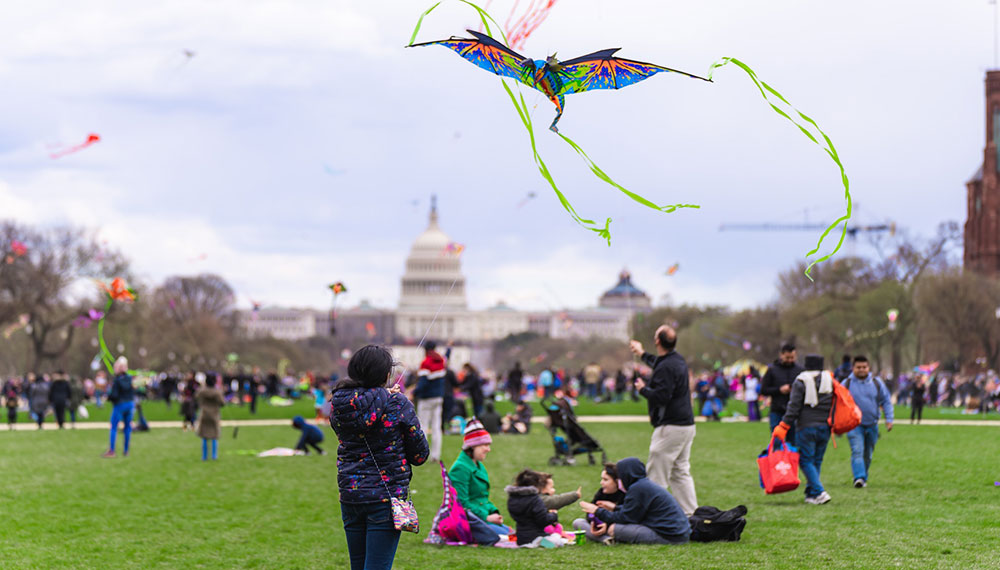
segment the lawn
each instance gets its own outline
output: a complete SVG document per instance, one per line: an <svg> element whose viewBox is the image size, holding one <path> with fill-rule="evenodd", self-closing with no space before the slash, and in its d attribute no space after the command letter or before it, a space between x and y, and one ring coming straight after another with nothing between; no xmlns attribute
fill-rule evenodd
<svg viewBox="0 0 1000 570"><path fill-rule="evenodd" d="M335 455L285 458L257 458L244 453L294 443L297 432L285 427L244 427L235 440L226 429L218 462L201 463L199 439L174 428L135 434L130 458L100 459L107 433L101 430L0 432L0 474L5 514L0 521L0 566L7 568L346 568L347 556L337 500ZM699 424L692 460L700 503L726 508L745 503L749 510L747 526L740 543L692 544L678 547L574 546L550 551L428 546L421 543L442 495L438 467L430 465L416 468L412 494L424 527L420 536L404 533L396 559L396 568L790 568L1000 568L1000 553L995 547L1000 537L999 447L995 427L900 425L879 444L868 489L851 488L847 440L828 451L823 480L834 501L821 506L803 504L801 491L767 497L758 486L754 459L767 437L763 424ZM584 486L585 496L595 492L599 471L597 466L546 467L552 449L547 432L537 426L530 435L497 437L487 463L493 484L493 500L505 512L503 488L523 466L552 470L558 491ZM615 459L630 455L645 459L651 427L637 424L593 424L588 428ZM449 464L457 455L461 438L449 435L444 446ZM560 511L561 522L568 526L580 511L574 505ZM330 452L336 450L333 435L326 427Z"/></svg>

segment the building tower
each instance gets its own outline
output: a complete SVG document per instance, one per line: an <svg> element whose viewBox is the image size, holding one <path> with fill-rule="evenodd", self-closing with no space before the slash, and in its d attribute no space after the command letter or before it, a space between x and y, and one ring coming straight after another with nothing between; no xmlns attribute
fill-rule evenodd
<svg viewBox="0 0 1000 570"><path fill-rule="evenodd" d="M605 292L598 301L598 307L603 308L625 310L630 312L647 313L652 311L651 301L647 294L633 285L631 279L631 274L627 269L623 269L619 276L619 280L616 286Z"/></svg>
<svg viewBox="0 0 1000 570"><path fill-rule="evenodd" d="M461 272L460 259L459 255L448 251L450 240L438 225L438 214L436 208L436 197L432 195L429 222L428 227L414 242L406 262L405 272L401 280L400 311L435 311L440 307L444 312L467 310L465 279Z"/></svg>
<svg viewBox="0 0 1000 570"><path fill-rule="evenodd" d="M986 143L982 165L967 183L967 218L964 231L964 267L969 270L993 276L1000 274L1000 155L1000 86L1000 70L986 72Z"/></svg>

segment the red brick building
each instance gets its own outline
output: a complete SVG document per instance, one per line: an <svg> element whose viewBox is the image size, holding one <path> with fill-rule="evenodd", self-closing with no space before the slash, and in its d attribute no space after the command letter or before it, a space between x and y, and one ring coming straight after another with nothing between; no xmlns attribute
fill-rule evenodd
<svg viewBox="0 0 1000 570"><path fill-rule="evenodd" d="M986 143L983 162L973 178L967 182L967 219L964 232L964 267L970 270L991 275L1000 275L1000 153L1000 89L1000 71L988 71L985 82L986 86Z"/></svg>

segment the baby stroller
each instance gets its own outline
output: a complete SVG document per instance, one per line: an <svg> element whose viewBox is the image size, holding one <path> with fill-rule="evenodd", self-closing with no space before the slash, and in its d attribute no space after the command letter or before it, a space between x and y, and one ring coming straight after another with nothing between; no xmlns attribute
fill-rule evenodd
<svg viewBox="0 0 1000 570"><path fill-rule="evenodd" d="M593 453L600 451L602 464L606 463L607 459L606 454L599 442L595 439L579 424L569 401L564 397L557 398L545 398L541 402L549 418L549 431L552 437L555 451L555 455L549 459L549 465L575 465L574 455L587 453L590 466L595 464ZM559 434L560 429L565 433L565 437Z"/></svg>

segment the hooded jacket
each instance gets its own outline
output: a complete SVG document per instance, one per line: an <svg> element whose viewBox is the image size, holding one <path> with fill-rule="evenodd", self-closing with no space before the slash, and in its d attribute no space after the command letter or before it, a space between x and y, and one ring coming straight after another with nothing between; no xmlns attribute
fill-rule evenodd
<svg viewBox="0 0 1000 570"><path fill-rule="evenodd" d="M344 387L332 392L330 424L339 438L337 463L340 500L344 503L366 503L389 502L386 486L395 498L406 498L412 473L411 466L425 463L429 454L428 444L415 413L413 405L401 394L391 394L384 388Z"/></svg>
<svg viewBox="0 0 1000 570"><path fill-rule="evenodd" d="M540 536L545 536L544 527L558 522L558 514L547 511L537 488L533 486L516 486L510 485L504 488L508 495L507 508L516 525L517 544L522 545L530 543Z"/></svg>
<svg viewBox="0 0 1000 570"><path fill-rule="evenodd" d="M414 397L418 399L426 399L444 397L445 393L445 374L446 376L445 358L435 351L432 350L427 352L418 372L418 378L416 387L414 391Z"/></svg>
<svg viewBox="0 0 1000 570"><path fill-rule="evenodd" d="M131 376L123 373L115 376L111 384L111 388L107 399L116 405L122 403L133 402L135 397L135 390L133 386L133 380Z"/></svg>
<svg viewBox="0 0 1000 570"><path fill-rule="evenodd" d="M791 385L799 374L804 371L803 367L795 363L787 365L776 359L773 364L769 367L761 381L760 394L771 397L770 412L783 415L786 411L791 393L782 394L779 389L784 385Z"/></svg>
<svg viewBox="0 0 1000 570"><path fill-rule="evenodd" d="M646 478L646 470L642 462L634 457L630 457L617 462L618 478L626 489L625 498L621 506L613 511L609 511L603 508L598 508L595 514L600 521L609 524L640 524L653 530L662 537L672 542L681 542L689 540L691 529L688 519L675 499L667 490Z"/></svg>
<svg viewBox="0 0 1000 570"><path fill-rule="evenodd" d="M826 393L818 393L820 381L820 373L816 371L807 371L800 374L793 383L788 405L783 417L782 421L788 425L795 425L797 429L819 426L828 426L828 420L833 400L833 391ZM817 388L818 401L816 406L805 405L805 381L813 382Z"/></svg>

